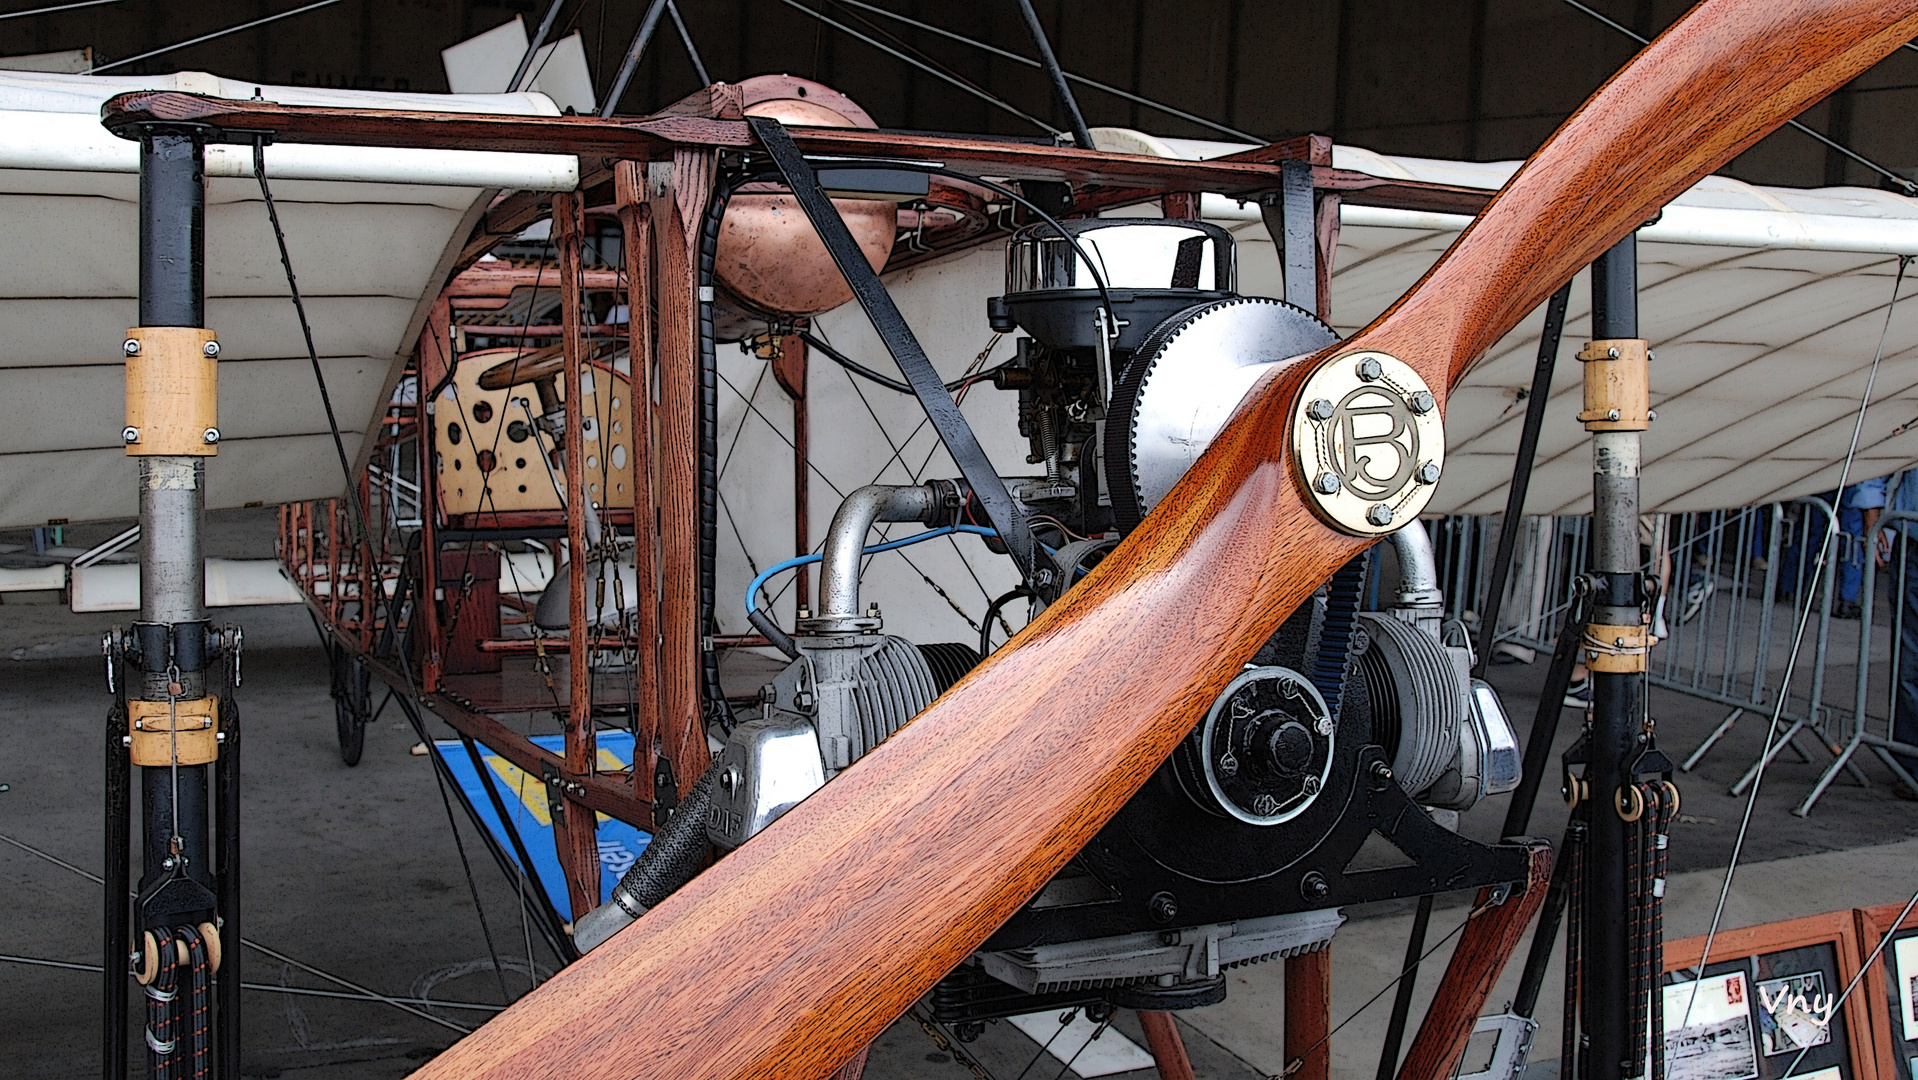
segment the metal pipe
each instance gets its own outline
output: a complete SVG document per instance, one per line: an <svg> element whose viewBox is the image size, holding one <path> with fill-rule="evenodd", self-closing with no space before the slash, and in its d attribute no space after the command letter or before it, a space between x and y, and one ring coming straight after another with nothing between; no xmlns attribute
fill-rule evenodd
<svg viewBox="0 0 1918 1080"><path fill-rule="evenodd" d="M666 6L667 0L652 0L628 49L624 60L599 114L602 118L614 116L616 108L639 64L645 49L654 33Z"/></svg>
<svg viewBox="0 0 1918 1080"><path fill-rule="evenodd" d="M521 91L532 61L539 49L545 44L558 14L564 4L564 0L551 0L544 16L537 29L533 39L525 50L513 75L506 89L507 94Z"/></svg>
<svg viewBox="0 0 1918 1080"><path fill-rule="evenodd" d="M808 632L831 632L855 629L842 621L858 619L860 562L868 533L875 522L935 521L945 502L931 485L902 486L868 485L849 494L834 514L822 551L817 616L801 625Z"/></svg>
<svg viewBox="0 0 1918 1080"><path fill-rule="evenodd" d="M675 0L667 0L667 11L675 25L696 75L702 86L711 86L713 82L692 38Z"/></svg>
<svg viewBox="0 0 1918 1080"><path fill-rule="evenodd" d="M1641 673L1594 671L1587 778L1591 802L1589 843L1583 894L1582 1025L1587 1042L1585 1080L1615 1080L1640 1074L1641 1066L1627 1036L1631 990L1630 955L1623 914L1628 902L1625 823L1613 807L1614 792L1630 781L1643 694ZM1593 431L1593 514L1591 564L1595 586L1593 624L1637 625L1640 615L1637 598L1640 435L1639 431ZM1593 335L1594 339L1637 338L1636 239L1629 235L1592 264Z"/></svg>
<svg viewBox="0 0 1918 1080"><path fill-rule="evenodd" d="M1076 145L1083 149L1095 149L1090 132L1031 1L1018 0L1021 13L1052 87L1054 99L1066 117Z"/></svg>

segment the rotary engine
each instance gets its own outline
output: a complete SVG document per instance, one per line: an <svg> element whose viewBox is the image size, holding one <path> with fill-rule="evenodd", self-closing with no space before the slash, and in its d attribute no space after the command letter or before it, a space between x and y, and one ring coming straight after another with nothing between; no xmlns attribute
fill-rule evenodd
<svg viewBox="0 0 1918 1080"><path fill-rule="evenodd" d="M1359 611L1371 567L1368 555L1347 566L1277 632L1140 791L1059 875L934 992L934 1015L961 1026L1057 1004L1107 1002L1139 1008L1185 1008L1222 999L1225 967L1322 947L1340 925L1339 906L1523 878L1518 849L1482 847L1450 832L1458 811L1518 783L1519 747L1491 686L1470 677L1470 649L1445 640L1433 546L1415 520L1390 536L1398 570L1387 611ZM1180 221L1099 219L1023 229L1008 248L1008 292L987 304L994 330L1024 329L1015 361L995 373L994 385L1017 392L1020 428L1043 475L1007 479L1045 553L1031 583L1036 607L1055 601L1165 497L1265 371L1337 341L1332 330L1308 312L1276 300L1236 295L1231 235L1213 225ZM729 733L712 769L683 809L703 816L705 840L722 849L737 847L890 736L980 661L967 644L918 644L883 634L878 606L861 607L859 569L869 530L880 521L964 528L969 491L957 480L858 489L838 508L824 545L818 599L789 635L757 609L752 622L791 659ZM1374 832L1400 852L1399 866L1368 870L1353 859ZM622 887L614 898L632 916L654 902Z"/></svg>

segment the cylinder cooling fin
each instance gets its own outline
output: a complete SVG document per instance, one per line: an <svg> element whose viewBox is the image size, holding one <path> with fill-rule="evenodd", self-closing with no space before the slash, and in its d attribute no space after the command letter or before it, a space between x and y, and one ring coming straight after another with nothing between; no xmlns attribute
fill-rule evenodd
<svg viewBox="0 0 1918 1080"><path fill-rule="evenodd" d="M1433 636L1389 614L1368 612L1358 615L1367 643L1357 654L1370 700L1374 741L1392 754L1392 770L1402 788L1416 795L1434 787L1458 759L1460 729L1468 720L1469 701L1462 690L1464 674L1457 656Z"/></svg>

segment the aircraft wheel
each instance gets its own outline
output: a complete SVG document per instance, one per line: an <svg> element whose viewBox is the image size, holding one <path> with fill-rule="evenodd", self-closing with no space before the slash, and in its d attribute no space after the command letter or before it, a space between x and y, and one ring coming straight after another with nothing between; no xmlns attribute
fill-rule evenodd
<svg viewBox="0 0 1918 1080"><path fill-rule="evenodd" d="M363 752L365 731L371 712L369 671L362 662L340 650L334 658L334 683L333 696L340 752L343 763L350 767L358 765Z"/></svg>

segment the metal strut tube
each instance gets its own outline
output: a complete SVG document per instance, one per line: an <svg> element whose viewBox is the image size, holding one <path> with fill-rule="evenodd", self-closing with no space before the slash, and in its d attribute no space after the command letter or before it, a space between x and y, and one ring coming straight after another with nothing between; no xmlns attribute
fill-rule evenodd
<svg viewBox="0 0 1918 1080"><path fill-rule="evenodd" d="M816 623L824 620L857 619L860 614L860 563L868 533L875 522L897 522L920 521L934 525L944 507L944 499L932 485L899 486L891 485L867 485L849 494L835 513L823 547ZM831 631L839 628L820 625L808 629Z"/></svg>
<svg viewBox="0 0 1918 1080"><path fill-rule="evenodd" d="M1643 682L1637 673L1592 671L1593 700L1587 778L1591 801L1589 841L1583 897L1583 1027L1587 1040L1585 1080L1617 1080L1642 1074L1641 1054L1627 1045L1630 976L1624 914L1627 905L1626 824L1613 809L1613 793L1630 779ZM1595 584L1592 623L1606 625L1637 625L1640 618L1637 596L1640 432L1633 430L1593 431L1593 521L1592 568ZM1593 335L1597 340L1637 337L1637 285L1635 236L1629 235L1592 265Z"/></svg>

